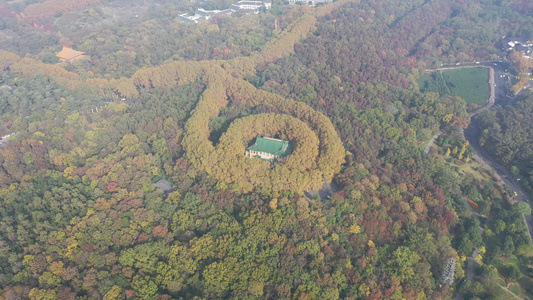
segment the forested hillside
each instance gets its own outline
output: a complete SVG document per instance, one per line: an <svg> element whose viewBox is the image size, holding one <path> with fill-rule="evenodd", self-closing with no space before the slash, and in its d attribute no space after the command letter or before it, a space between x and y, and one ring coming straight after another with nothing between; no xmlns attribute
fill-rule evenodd
<svg viewBox="0 0 533 300"><path fill-rule="evenodd" d="M479 253L476 276L461 287L466 299L505 297L500 278L515 282L520 271L501 268L501 261L527 260L533 251L519 207L506 200L504 189L489 176L459 173L437 155L423 156L421 149L439 129L452 137L470 122L464 100L418 89L415 78L428 66L445 59L452 61L491 57L495 50L480 51L484 43L495 45L503 28L480 39L466 39L473 24L482 27L498 19L516 34L528 31L528 1L492 1L402 0L340 1L317 7L273 5L274 9L255 15L239 15L187 25L174 21L175 11L194 8L186 1L164 1L138 18L111 25L104 18L114 1L78 1L75 6L55 7L59 0L0 3L27 13L52 5L52 10L37 10L36 21L61 27L74 15L87 25L102 20L97 31L70 25L64 35L28 23L29 16L5 18L0 37L0 104L1 136L12 134L0 144L0 299L452 299L457 292L457 283L466 276L466 258ZM245 147L260 134L288 139L296 147L286 161L273 165L243 157ZM90 54L88 60L57 65L53 55L62 41ZM324 181L333 181L337 187L329 197L308 199L303 191L320 188ZM170 181L173 190L164 192L155 185L161 178ZM443 281L444 269L453 258L452 279ZM464 205L469 201L478 206L474 214ZM220 8L218 1L208 1L205 8ZM459 137L450 143L466 145Z"/></svg>

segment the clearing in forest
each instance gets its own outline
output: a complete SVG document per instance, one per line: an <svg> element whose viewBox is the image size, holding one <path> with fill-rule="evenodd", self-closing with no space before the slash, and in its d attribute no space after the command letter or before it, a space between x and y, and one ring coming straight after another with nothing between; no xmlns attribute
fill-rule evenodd
<svg viewBox="0 0 533 300"><path fill-rule="evenodd" d="M487 101L489 97L488 69L480 66L475 68L466 68L462 69L445 71L441 73L440 70L429 75L421 76L417 81L421 91L424 92L428 91L433 92L437 92L442 96L447 95L458 96L465 100L467 104L471 104L484 105Z"/></svg>

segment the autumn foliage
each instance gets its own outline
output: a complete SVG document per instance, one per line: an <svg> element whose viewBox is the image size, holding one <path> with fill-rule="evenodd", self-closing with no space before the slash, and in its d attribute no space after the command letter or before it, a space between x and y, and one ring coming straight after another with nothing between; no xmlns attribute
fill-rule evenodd
<svg viewBox="0 0 533 300"><path fill-rule="evenodd" d="M247 57L239 57L229 60L201 61L173 61L154 67L140 69L130 78L110 79L91 77L84 80L77 74L66 70L60 66L47 64L28 58L21 58L15 54L0 49L0 71L10 67L12 72L23 75L30 78L39 75L51 77L58 83L64 85L70 89L75 89L85 83L89 88L98 90L100 95L109 97L116 94L126 98L139 97L139 89L162 87L160 88L168 88L193 82L197 80L208 80L212 78L229 75L234 77L241 78L247 74L254 73L258 64L274 61L279 58L294 53L294 45L311 31L316 22L316 15L323 15L352 0L343 0L331 5L324 6L317 10L307 10L304 15L297 19L284 30L268 42L261 51L255 52ZM28 17L37 18L51 16L58 12L64 12L90 4L100 2L100 0L49 0L42 3L32 4L25 8L25 13Z"/></svg>
<svg viewBox="0 0 533 300"><path fill-rule="evenodd" d="M439 279L449 258L469 255L488 240L483 266L488 266L502 254L517 254L530 241L518 212L502 201L503 189L486 178L480 180L466 173L460 177L444 162L430 155L423 157L419 146L439 129L455 132L469 119L465 105L457 99L421 92L413 85L418 69L425 66L412 55L428 35L462 35L465 26L454 21L480 7L483 14L489 11L483 3L450 11L450 1L341 0L314 8L293 6L279 15L270 12L249 18L279 19L287 31L263 31L273 36L259 36L263 50L245 52L250 55L227 60L193 61L168 61L157 67L145 67L122 76L122 70L101 76L86 72L84 62L64 68L0 51L0 104L3 134L16 133L0 145L0 299L417 299L447 299L454 287L442 286ZM291 154L273 165L243 156L246 148L260 134L289 140L293 148ZM486 219L483 233L460 199L473 199ZM303 189L314 188L333 178L332 192L312 198L301 195ZM94 112L86 108L109 96L117 100ZM460 30L447 34L437 25L450 19ZM521 106L510 121L533 115ZM471 287L484 285L485 275L476 272ZM505 136L504 126L490 128L491 137ZM172 192L156 187L161 178L170 181ZM466 276L462 264L457 264L456 279ZM492 298L480 288L476 298ZM212 20L208 26L220 25L228 19ZM172 53L175 49L168 45L159 50ZM140 62L147 58L146 52L138 51ZM526 136L517 126L507 127ZM518 150L506 155L532 153Z"/></svg>
<svg viewBox="0 0 533 300"><path fill-rule="evenodd" d="M28 5L24 10L25 16L31 18L43 18L53 16L59 12L66 12L83 7L90 4L94 4L100 2L100 0L48 0L41 3L37 3Z"/></svg>
<svg viewBox="0 0 533 300"><path fill-rule="evenodd" d="M328 118L305 104L284 98L277 95L256 89L250 84L241 80L227 80L226 82L216 81L210 84L202 96L186 126L187 131L183 143L189 158L196 167L202 169L222 182L235 184L235 189L242 191L250 191L258 187L262 187L277 191L282 190L300 190L320 187L323 180L331 180L332 176L338 172L344 160L344 148L334 128ZM277 136L290 140L296 148L285 162L271 169L269 163L243 157L248 144L258 136ZM219 144L215 146L209 139L209 120L220 113L221 109L229 104L228 97L231 101L252 107L262 105L278 112L251 116L236 120L221 138Z"/></svg>

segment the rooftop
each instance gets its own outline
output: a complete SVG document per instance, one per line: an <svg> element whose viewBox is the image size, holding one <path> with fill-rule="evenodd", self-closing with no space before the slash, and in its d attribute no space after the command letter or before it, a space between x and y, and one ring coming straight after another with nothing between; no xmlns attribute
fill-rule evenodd
<svg viewBox="0 0 533 300"><path fill-rule="evenodd" d="M63 48L63 49L55 55L61 59L70 60L84 54L84 52L73 50L72 48L64 47Z"/></svg>
<svg viewBox="0 0 533 300"><path fill-rule="evenodd" d="M237 4L250 5L263 5L263 1L238 1Z"/></svg>
<svg viewBox="0 0 533 300"><path fill-rule="evenodd" d="M507 44L511 42L515 44L527 44L528 42L529 41L525 38L519 37L504 37L503 36L502 41L503 44Z"/></svg>
<svg viewBox="0 0 533 300"><path fill-rule="evenodd" d="M246 149L250 150L268 153L282 157L287 156L290 148L289 141L266 137L257 137L255 143L251 146Z"/></svg>
<svg viewBox="0 0 533 300"><path fill-rule="evenodd" d="M164 179L160 179L160 180L156 182L156 187L164 191L164 192L168 192L172 191L172 184L168 181Z"/></svg>

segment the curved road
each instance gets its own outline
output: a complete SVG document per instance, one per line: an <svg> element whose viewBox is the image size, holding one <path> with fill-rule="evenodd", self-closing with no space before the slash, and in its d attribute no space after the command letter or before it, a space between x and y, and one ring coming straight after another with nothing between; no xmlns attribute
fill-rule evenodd
<svg viewBox="0 0 533 300"><path fill-rule="evenodd" d="M495 162L484 150L479 143L479 138L481 134L481 131L478 124L478 121L475 117L471 122L470 126L464 131L465 137L470 143L477 153L478 156L497 173L503 182L513 191L517 193L517 196L514 198L518 201L525 202L531 205L531 201L514 179L510 172ZM530 239L533 234L533 216L529 215L530 216L524 216L526 221L527 226L529 231Z"/></svg>
<svg viewBox="0 0 533 300"><path fill-rule="evenodd" d="M504 106L513 103L516 97L508 97L508 86L512 85L516 79L506 73L507 69L511 66L506 62L488 62L482 64L490 67L489 76L490 97L488 103L483 107L471 114L472 118L470 125L464 132L465 137L476 152L481 164L487 165L493 169L501 179L501 181L509 187L513 191L517 193L516 200L530 204L533 203L516 182L510 172L495 162L484 150L479 143L479 138L481 134L478 121L475 115L494 106ZM524 216L529 231L530 239L533 235L533 216Z"/></svg>
<svg viewBox="0 0 533 300"><path fill-rule="evenodd" d="M485 151L479 143L479 139L481 132L478 119L475 116L485 110L489 109L495 105L499 105L504 106L513 102L514 97L508 97L506 85L512 84L512 78L506 74L506 70L509 68L509 64L505 62L490 62L482 64L489 67L489 86L490 96L487 104L471 114L472 119L468 128L463 132L465 137L476 152L475 159L486 168L494 170L497 174L496 178L500 177L500 181L508 186L513 191L517 193L515 200L525 202L531 205L531 201L528 197L518 185L513 176L504 168L495 162ZM477 255L477 250L468 259L466 280L472 280L473 276L473 264ZM530 239L533 237L533 215L527 216L524 215L524 219L528 228ZM458 300L462 299L463 295L461 288L462 284L458 285L458 292L453 300ZM477 216L472 210L469 204L465 203L466 207L471 211L473 216L477 218ZM426 155L429 148L435 139L432 139L427 145L425 153ZM502 286L507 292L508 290Z"/></svg>
<svg viewBox="0 0 533 300"><path fill-rule="evenodd" d="M509 87L516 83L518 80L506 72L510 67L509 62L497 61L492 62L482 62L473 66L484 66L489 67L489 88L490 96L487 104L471 114L472 118L470 125L464 132L465 137L476 152L480 163L493 169L501 179L501 181L509 187L513 191L517 193L516 200L527 203L531 205L533 203L516 182L510 172L495 162L484 150L479 143L479 139L481 132L477 120L475 116L485 110L489 109L494 106L504 106L512 103L517 99L508 96ZM533 215L524 216L530 237L533 243ZM472 64L459 66L455 65L442 66L438 69L455 69L467 67L472 67ZM433 144L429 143L427 149Z"/></svg>

